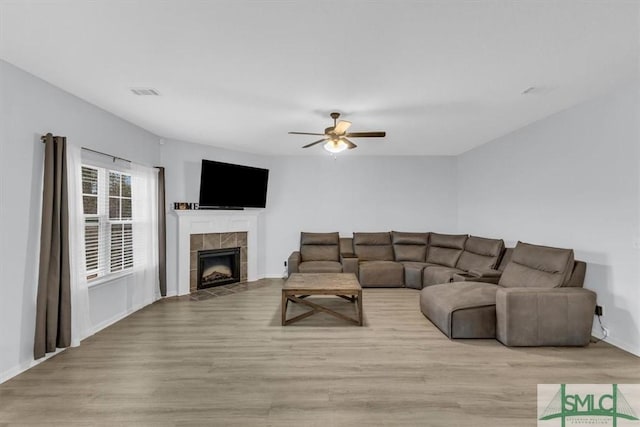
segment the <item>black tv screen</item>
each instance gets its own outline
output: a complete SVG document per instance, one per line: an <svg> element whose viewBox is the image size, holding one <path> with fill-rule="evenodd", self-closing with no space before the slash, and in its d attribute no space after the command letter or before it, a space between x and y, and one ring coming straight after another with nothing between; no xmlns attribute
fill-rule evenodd
<svg viewBox="0 0 640 427"><path fill-rule="evenodd" d="M202 159L199 200L199 209L206 209L225 208L229 209L250 207L251 208L266 208L267 189L269 170L265 169Z"/></svg>

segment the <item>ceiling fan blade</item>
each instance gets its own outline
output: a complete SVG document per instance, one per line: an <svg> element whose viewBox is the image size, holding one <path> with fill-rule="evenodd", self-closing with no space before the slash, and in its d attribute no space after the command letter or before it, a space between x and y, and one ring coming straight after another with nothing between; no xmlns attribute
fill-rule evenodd
<svg viewBox="0 0 640 427"><path fill-rule="evenodd" d="M329 138L323 138L321 139L306 145L301 148L307 148L313 146L322 142L326 141Z"/></svg>
<svg viewBox="0 0 640 427"><path fill-rule="evenodd" d="M336 125L334 129L334 131L336 135L340 135L344 134L351 125L351 122L340 120Z"/></svg>
<svg viewBox="0 0 640 427"><path fill-rule="evenodd" d="M288 132L288 134L306 135L316 135L320 136L325 134L322 133L317 133L299 132Z"/></svg>
<svg viewBox="0 0 640 427"><path fill-rule="evenodd" d="M383 131L375 131L373 132L356 132L345 134L347 135L344 136L353 138L360 137L385 137L387 132Z"/></svg>
<svg viewBox="0 0 640 427"><path fill-rule="evenodd" d="M348 148L349 149L353 149L357 147L357 145L351 141L344 137L342 138L341 139L347 144Z"/></svg>

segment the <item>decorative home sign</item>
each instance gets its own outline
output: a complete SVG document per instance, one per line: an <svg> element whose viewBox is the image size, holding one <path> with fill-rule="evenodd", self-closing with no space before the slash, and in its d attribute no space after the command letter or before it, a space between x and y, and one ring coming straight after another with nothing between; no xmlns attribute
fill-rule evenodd
<svg viewBox="0 0 640 427"><path fill-rule="evenodd" d="M199 208L198 203L186 202L174 202L174 210L194 210Z"/></svg>

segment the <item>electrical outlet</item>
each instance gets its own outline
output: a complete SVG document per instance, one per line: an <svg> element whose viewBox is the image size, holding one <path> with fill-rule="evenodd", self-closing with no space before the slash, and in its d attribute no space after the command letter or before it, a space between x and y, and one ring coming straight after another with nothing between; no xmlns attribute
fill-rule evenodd
<svg viewBox="0 0 640 427"><path fill-rule="evenodd" d="M604 315L603 314L603 307L599 305L596 305L595 310L595 315L600 316Z"/></svg>

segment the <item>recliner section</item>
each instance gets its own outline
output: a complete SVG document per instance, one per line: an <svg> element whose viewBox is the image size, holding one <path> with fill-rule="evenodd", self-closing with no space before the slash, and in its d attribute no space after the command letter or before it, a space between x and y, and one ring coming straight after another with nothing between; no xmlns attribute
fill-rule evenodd
<svg viewBox="0 0 640 427"><path fill-rule="evenodd" d="M443 283L452 282L456 274L468 274L472 271L479 273L495 269L504 250L504 241L500 239L491 239L474 236L434 235L439 246L435 246L432 239L430 253L437 251L438 256L430 262L441 261L446 261L445 266L429 266L424 270L423 281L423 287Z"/></svg>
<svg viewBox="0 0 640 427"><path fill-rule="evenodd" d="M497 284L472 280L442 284L426 287L421 291L420 300L421 312L449 338L495 338L507 346L586 346L589 342L596 300L596 293L582 288L586 266L583 262L574 260L573 250L536 245L518 242Z"/></svg>
<svg viewBox="0 0 640 427"><path fill-rule="evenodd" d="M430 233L416 233L392 231L391 234L395 261L402 264L404 271L404 285L409 288L422 289L422 275L423 269L427 266L426 259L429 241L430 237Z"/></svg>
<svg viewBox="0 0 640 427"><path fill-rule="evenodd" d="M467 235L452 235L431 233L430 240L430 245L426 261L427 263L439 265L451 268L455 268L456 264L464 249L465 243L468 237Z"/></svg>
<svg viewBox="0 0 640 427"><path fill-rule="evenodd" d="M287 266L289 274L298 272L305 273L339 273L343 271L340 254L340 238L338 232L330 233L318 233L302 232L300 239L300 247L299 251L295 251L289 256Z"/></svg>
<svg viewBox="0 0 640 427"><path fill-rule="evenodd" d="M357 273L360 283L364 287L400 287L404 286L404 269L401 263L395 262L393 247L390 233L384 232L378 232L374 233L353 233L353 243L354 253L358 261Z"/></svg>

